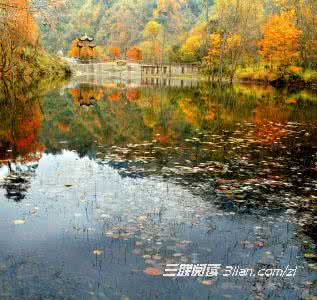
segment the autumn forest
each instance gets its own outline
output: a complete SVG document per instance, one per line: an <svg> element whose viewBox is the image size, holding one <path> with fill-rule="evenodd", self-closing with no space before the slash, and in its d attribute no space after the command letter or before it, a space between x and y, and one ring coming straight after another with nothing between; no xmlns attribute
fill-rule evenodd
<svg viewBox="0 0 317 300"><path fill-rule="evenodd" d="M2 15L2 25L3 38L0 52L1 60L0 73L4 74L15 68L24 69L22 60L29 61L38 68L43 64L48 65L47 59L36 63L34 59L40 48L53 55L60 54L77 57L76 41L81 35L88 34L96 40L95 56L103 60L124 59L155 63L193 63L201 65L204 74L213 78L223 78L259 81L272 81L284 79L309 83L316 81L317 50L317 3L313 0L205 0L164 0L136 1L120 0L116 1L94 0L36 0L30 1L24 0L4 1L0 3Z"/></svg>
<svg viewBox="0 0 317 300"><path fill-rule="evenodd" d="M98 55L105 59L126 58L139 61L159 63L195 63L202 64L205 73L215 77L224 76L230 78L270 81L281 77L294 78L299 77L306 81L316 81L317 51L317 3L313 0L204 0L171 0L129 1L125 0L113 1L83 1L76 0L68 2L59 1L55 8L55 21L48 17L42 17L39 22L44 46L54 53L61 50L70 55L75 54L70 45L80 34L86 33L96 38Z"/></svg>

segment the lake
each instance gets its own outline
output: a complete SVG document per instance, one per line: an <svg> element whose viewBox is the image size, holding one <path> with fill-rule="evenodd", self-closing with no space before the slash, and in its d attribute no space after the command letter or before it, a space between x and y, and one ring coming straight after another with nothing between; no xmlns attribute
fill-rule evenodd
<svg viewBox="0 0 317 300"><path fill-rule="evenodd" d="M3 85L0 96L0 300L93 299L174 299L313 299L317 292L316 258L317 188L317 93L311 90L277 89L272 87L237 84L232 86L185 80L166 81L153 79L143 80L141 85L110 81L73 81L47 88ZM169 273L167 264L179 269L190 266L198 272L182 276L162 276ZM206 268L206 264L217 265L218 274L212 276L200 276L197 267ZM240 271L224 277L229 266L255 270L254 276L243 276ZM294 276L270 276L271 269L296 269ZM258 270L270 270L262 277Z"/></svg>

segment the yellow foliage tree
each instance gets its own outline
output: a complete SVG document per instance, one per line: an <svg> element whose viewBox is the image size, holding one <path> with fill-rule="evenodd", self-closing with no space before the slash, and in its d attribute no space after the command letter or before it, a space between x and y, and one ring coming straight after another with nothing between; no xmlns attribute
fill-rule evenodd
<svg viewBox="0 0 317 300"><path fill-rule="evenodd" d="M151 38L149 39L154 40L158 37L162 30L162 26L158 23L155 21L149 21L146 25L144 31L144 37L147 38Z"/></svg>
<svg viewBox="0 0 317 300"><path fill-rule="evenodd" d="M110 45L108 49L110 57L113 59L120 59L121 57L121 52L119 48L117 47L111 46Z"/></svg>
<svg viewBox="0 0 317 300"><path fill-rule="evenodd" d="M210 42L211 46L208 52L209 56L213 57L214 58L219 57L220 50L221 44L221 35L218 33L212 33L210 37Z"/></svg>
<svg viewBox="0 0 317 300"><path fill-rule="evenodd" d="M204 41L203 37L204 37L206 29L206 24L207 23L203 22L198 24L193 28L189 34L188 38L186 39L182 45L181 50L182 59L185 61L196 61L199 55L199 51L203 45Z"/></svg>
<svg viewBox="0 0 317 300"><path fill-rule="evenodd" d="M163 30L163 29L162 25L161 25L155 21L149 21L145 27L143 35L144 35L145 39L150 40L151 42L151 49L150 51L152 52L150 61L151 60L157 62L159 62L161 58L162 50L160 39L160 36ZM146 52L147 50L148 49L143 49L149 45L149 43L143 43L143 47L142 51Z"/></svg>
<svg viewBox="0 0 317 300"><path fill-rule="evenodd" d="M197 55L197 53L202 44L202 40L201 37L197 36L191 36L186 40L181 49L183 58L186 61L192 61L196 59Z"/></svg>
<svg viewBox="0 0 317 300"><path fill-rule="evenodd" d="M137 47L132 47L129 49L128 50L126 55L129 60L136 61L140 61L142 58L142 51Z"/></svg>
<svg viewBox="0 0 317 300"><path fill-rule="evenodd" d="M181 6L187 1L181 0L157 0L157 7L154 11L154 16L157 16L161 14L166 14L169 12L175 13L177 10L181 8Z"/></svg>
<svg viewBox="0 0 317 300"><path fill-rule="evenodd" d="M317 16L312 9L307 7L303 7L301 13L301 28L303 32L301 42L301 55L304 62L306 66L312 66L317 65Z"/></svg>
<svg viewBox="0 0 317 300"><path fill-rule="evenodd" d="M286 12L279 15L270 17L262 29L263 38L259 42L260 49L259 53L264 61L269 62L276 65L285 67L298 58L299 54L298 50L299 48L299 40L301 35L301 31L297 28L293 21L293 12Z"/></svg>
<svg viewBox="0 0 317 300"><path fill-rule="evenodd" d="M209 44L210 46L208 52L208 56L204 58L205 66L206 64L213 77L216 71L218 71L219 67L220 60L221 54L223 59L223 60L227 61L227 64L230 65L230 77L232 81L236 68L239 57L241 44L241 39L240 35L236 34L227 34L226 38L222 35L218 33L214 33L210 35L210 40ZM223 53L221 53L221 48L223 48Z"/></svg>

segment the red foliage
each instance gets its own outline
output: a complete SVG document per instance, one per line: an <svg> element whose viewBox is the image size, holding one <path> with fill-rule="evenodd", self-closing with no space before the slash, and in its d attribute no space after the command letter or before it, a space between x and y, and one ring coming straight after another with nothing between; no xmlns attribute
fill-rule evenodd
<svg viewBox="0 0 317 300"><path fill-rule="evenodd" d="M140 91L138 89L132 88L128 88L126 91L126 96L127 100L131 101L136 100L140 98Z"/></svg>
<svg viewBox="0 0 317 300"><path fill-rule="evenodd" d="M109 54L112 59L117 59L121 58L121 52L119 48L118 47L110 46L108 50L109 50Z"/></svg>
<svg viewBox="0 0 317 300"><path fill-rule="evenodd" d="M138 61L142 60L142 51L140 49L136 47L134 47L130 48L127 52L127 59L138 62Z"/></svg>
<svg viewBox="0 0 317 300"><path fill-rule="evenodd" d="M109 100L113 102L119 101L121 97L121 93L119 92L115 92L109 96L108 97Z"/></svg>

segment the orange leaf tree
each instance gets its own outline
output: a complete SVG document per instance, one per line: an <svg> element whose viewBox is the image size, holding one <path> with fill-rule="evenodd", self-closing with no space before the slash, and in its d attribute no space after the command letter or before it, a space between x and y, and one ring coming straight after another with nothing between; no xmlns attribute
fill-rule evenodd
<svg viewBox="0 0 317 300"><path fill-rule="evenodd" d="M78 42L78 39L74 39L76 40L73 40L70 48L68 52L68 56L73 57L79 57L79 50L77 46Z"/></svg>
<svg viewBox="0 0 317 300"><path fill-rule="evenodd" d="M3 77L9 74L17 68L17 66L21 61L21 55L25 48L33 49L36 47L38 40L38 32L33 18L29 11L28 2L27 0L2 0L0 8L0 33L1 31L0 39L0 75Z"/></svg>
<svg viewBox="0 0 317 300"><path fill-rule="evenodd" d="M109 50L109 54L112 59L117 59L121 58L121 52L119 48L117 47L111 46L107 49Z"/></svg>
<svg viewBox="0 0 317 300"><path fill-rule="evenodd" d="M127 57L129 60L136 61L140 61L142 58L142 53L140 49L136 47L131 47L133 48L128 49L127 53Z"/></svg>
<svg viewBox="0 0 317 300"><path fill-rule="evenodd" d="M291 64L294 60L298 58L299 54L298 50L299 48L299 40L301 35L301 31L297 28L293 21L293 12L285 12L280 15L272 16L268 19L267 23L263 26L262 30L263 38L259 42L260 49L259 52L263 60L272 64L277 65L281 67L285 67Z"/></svg>

